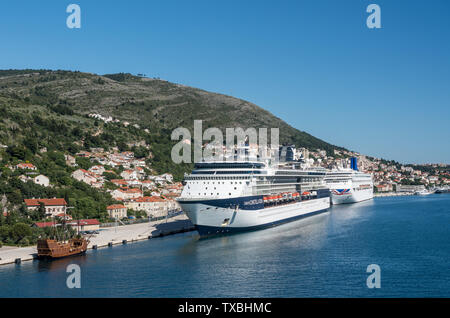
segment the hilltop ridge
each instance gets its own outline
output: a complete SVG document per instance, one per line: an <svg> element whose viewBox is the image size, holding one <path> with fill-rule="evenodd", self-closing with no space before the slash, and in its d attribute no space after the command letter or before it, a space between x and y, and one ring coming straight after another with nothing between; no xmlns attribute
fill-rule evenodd
<svg viewBox="0 0 450 318"><path fill-rule="evenodd" d="M331 155L334 149L344 149L330 144L307 133L294 128L262 108L250 102L223 94L215 93L154 78L148 78L124 73L100 75L68 71L34 70L2 70L0 74L0 101L19 104L27 103L31 107L35 105L63 108L70 113L65 115L85 115L91 113L96 113L106 117L111 117L137 124L144 128L162 130L167 133L177 127L186 127L192 131L194 119L203 120L203 128L216 127L223 130L228 127L280 128L280 143L288 143L311 149L324 149Z"/></svg>

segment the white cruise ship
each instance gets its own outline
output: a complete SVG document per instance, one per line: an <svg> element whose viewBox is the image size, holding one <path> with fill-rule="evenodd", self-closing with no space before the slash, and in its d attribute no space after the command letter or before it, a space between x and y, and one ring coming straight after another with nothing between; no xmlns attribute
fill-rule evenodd
<svg viewBox="0 0 450 318"><path fill-rule="evenodd" d="M373 198L373 184L372 175L361 172L357 170L356 158L352 158L351 164L351 168L347 169L339 169L328 172L325 178L325 181L331 192L331 196L332 204L354 203L371 199Z"/></svg>
<svg viewBox="0 0 450 318"><path fill-rule="evenodd" d="M330 206L330 192L323 181L327 170L320 168L308 168L301 162L297 161L279 162L275 167L266 162L256 161L207 161L196 164L191 174L185 176L183 191L178 201L184 211L195 226L201 236L213 235L260 229L269 227L327 211Z"/></svg>

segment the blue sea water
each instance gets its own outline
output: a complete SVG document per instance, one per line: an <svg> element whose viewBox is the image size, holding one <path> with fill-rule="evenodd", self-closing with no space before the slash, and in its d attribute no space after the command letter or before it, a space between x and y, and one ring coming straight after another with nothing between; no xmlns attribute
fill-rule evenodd
<svg viewBox="0 0 450 318"><path fill-rule="evenodd" d="M425 196L377 198L373 200L351 205L333 206L329 212L266 230L200 240L196 231L115 247L89 251L86 255L49 262L36 261L0 267L0 297L450 297L450 195L446 194ZM66 269L69 264L79 264L81 269L81 289L69 289L66 284L67 276ZM369 289L365 283L369 275L366 271L369 264L378 264L381 270L381 288Z"/></svg>

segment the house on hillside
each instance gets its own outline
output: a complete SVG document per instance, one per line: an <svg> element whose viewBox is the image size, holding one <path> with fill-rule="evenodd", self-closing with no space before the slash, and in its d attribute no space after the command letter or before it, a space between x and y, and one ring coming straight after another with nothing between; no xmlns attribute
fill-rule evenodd
<svg viewBox="0 0 450 318"><path fill-rule="evenodd" d="M48 187L50 184L49 178L44 175L39 175L35 177L34 176L33 181L34 183L45 187Z"/></svg>
<svg viewBox="0 0 450 318"><path fill-rule="evenodd" d="M165 173L162 175L160 176L165 179L168 182L172 183L173 181L173 175L169 173Z"/></svg>
<svg viewBox="0 0 450 318"><path fill-rule="evenodd" d="M141 183L142 189L144 190L148 190L155 189L156 187L155 183L151 180L143 180Z"/></svg>
<svg viewBox="0 0 450 318"><path fill-rule="evenodd" d="M127 180L123 179L112 179L111 182L117 186L120 187L127 187L128 185Z"/></svg>
<svg viewBox="0 0 450 318"><path fill-rule="evenodd" d="M148 176L149 180L151 180L157 184L161 186L163 186L167 184L167 181L164 177L160 176Z"/></svg>
<svg viewBox="0 0 450 318"><path fill-rule="evenodd" d="M102 175L105 171L105 168L101 165L94 165L96 166L92 166L89 170L89 171L94 173L98 175Z"/></svg>
<svg viewBox="0 0 450 318"><path fill-rule="evenodd" d="M29 163L20 163L15 166L15 169L20 169L27 170L36 171L37 169L33 164Z"/></svg>
<svg viewBox="0 0 450 318"><path fill-rule="evenodd" d="M78 165L76 162L76 158L70 155L64 155L66 164L67 165L71 167L74 167Z"/></svg>
<svg viewBox="0 0 450 318"><path fill-rule="evenodd" d="M36 210L40 207L40 203L43 203L45 210L45 214L48 216L55 216L61 213L66 213L67 211L67 204L64 198L54 198L50 199L25 199L24 201L28 210L31 211Z"/></svg>
<svg viewBox="0 0 450 318"><path fill-rule="evenodd" d="M145 179L146 174L144 170L144 168L138 166L134 169L136 172L138 179L141 180Z"/></svg>
<svg viewBox="0 0 450 318"><path fill-rule="evenodd" d="M110 217L116 219L121 219L127 217L127 209L124 205L120 204L114 204L116 205L111 205L107 207L107 211Z"/></svg>
<svg viewBox="0 0 450 318"><path fill-rule="evenodd" d="M164 199L160 197L155 196L147 197L143 197L131 200L124 203L126 207L135 211L145 211L148 216L157 217L161 217L166 215L168 210L168 203Z"/></svg>
<svg viewBox="0 0 450 318"><path fill-rule="evenodd" d="M125 170L119 175L123 178L126 179L138 179L138 175L137 171L133 170Z"/></svg>
<svg viewBox="0 0 450 318"><path fill-rule="evenodd" d="M78 153L77 152L76 156L81 157L88 158L92 156L92 153L86 151L82 151Z"/></svg>
<svg viewBox="0 0 450 318"><path fill-rule="evenodd" d="M120 188L122 189L117 189L111 192L111 195L114 199L119 200L125 200L137 198L142 197L143 195L142 191L139 189L124 189Z"/></svg>
<svg viewBox="0 0 450 318"><path fill-rule="evenodd" d="M104 179L99 175L93 172L85 170L86 169L79 169L75 171L74 171L71 176L75 179L79 181L81 181L90 185L94 187L100 187L103 185Z"/></svg>

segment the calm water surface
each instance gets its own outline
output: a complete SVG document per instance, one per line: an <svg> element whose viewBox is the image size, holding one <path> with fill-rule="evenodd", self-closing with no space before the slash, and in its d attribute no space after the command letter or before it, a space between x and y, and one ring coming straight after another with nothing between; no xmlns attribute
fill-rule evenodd
<svg viewBox="0 0 450 318"><path fill-rule="evenodd" d="M120 246L90 251L84 256L49 262L34 261L0 267L0 297L450 297L450 194L424 196L380 198L356 204L332 207L329 212L266 230L229 236L200 240L196 232L187 233ZM66 267L73 262L81 267L81 289L66 288ZM381 289L369 289L366 285L368 264L378 264L381 269Z"/></svg>

